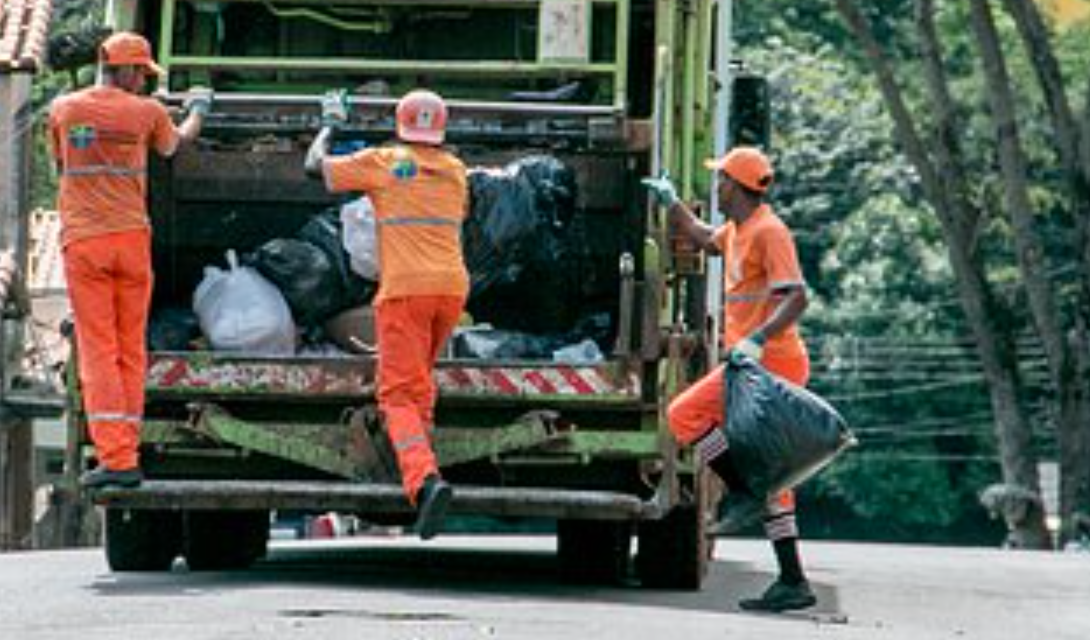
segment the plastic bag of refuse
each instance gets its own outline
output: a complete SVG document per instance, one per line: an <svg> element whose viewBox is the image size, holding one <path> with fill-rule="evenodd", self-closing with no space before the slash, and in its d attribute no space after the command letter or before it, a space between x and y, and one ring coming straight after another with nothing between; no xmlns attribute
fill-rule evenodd
<svg viewBox="0 0 1090 640"><path fill-rule="evenodd" d="M192 342L201 336L199 319L191 309L168 307L154 310L150 316L147 329L147 343L149 351L184 351L192 348Z"/></svg>
<svg viewBox="0 0 1090 640"><path fill-rule="evenodd" d="M575 365L601 363L604 359L604 355L596 342L590 338L586 338L580 342L562 347L553 351L552 358L555 362Z"/></svg>
<svg viewBox="0 0 1090 640"><path fill-rule="evenodd" d="M297 235L298 239L313 244L325 253L336 273L340 286L340 296L336 301L334 312L356 307L370 302L378 288L375 279L366 279L357 273L352 263L353 258L346 250L346 233L355 233L344 226L342 215L339 208L330 208L312 217L300 230Z"/></svg>
<svg viewBox="0 0 1090 640"><path fill-rule="evenodd" d="M816 394L770 373L754 360L735 354L724 365L725 433L733 460L741 476L754 495L771 495L799 484L823 468L846 448L855 444L856 440L837 411Z"/></svg>
<svg viewBox="0 0 1090 640"><path fill-rule="evenodd" d="M371 201L365 196L342 205L340 209L340 219L343 230L342 240L344 249L350 257L350 265L353 272L368 280L379 281L375 214Z"/></svg>
<svg viewBox="0 0 1090 640"><path fill-rule="evenodd" d="M464 358L522 360L550 360L555 350L563 346L562 338L554 336L540 336L514 331L499 330L486 326L455 329L453 336L453 353L455 357Z"/></svg>
<svg viewBox="0 0 1090 640"><path fill-rule="evenodd" d="M343 288L335 266L325 252L309 242L287 238L277 238L267 242L248 257L247 263L255 268L278 288L287 302L297 323L306 327L318 325L341 308L343 297Z"/></svg>
<svg viewBox="0 0 1090 640"><path fill-rule="evenodd" d="M212 266L205 267L204 277L196 289L193 298L193 306L202 331L215 350L284 355L295 353L296 331L290 310L280 291L253 268L239 265L234 251L227 251L228 270Z"/></svg>
<svg viewBox="0 0 1090 640"><path fill-rule="evenodd" d="M580 258L583 252L583 237L573 232L572 220L576 214L577 186L574 171L555 158L548 156L529 156L510 163L502 168L475 168L468 171L471 213L463 226L462 245L471 285L467 307L474 317L491 323L498 328L538 333L556 333L569 331L578 311L577 299L580 288ZM510 313L509 309L519 309L520 313Z"/></svg>

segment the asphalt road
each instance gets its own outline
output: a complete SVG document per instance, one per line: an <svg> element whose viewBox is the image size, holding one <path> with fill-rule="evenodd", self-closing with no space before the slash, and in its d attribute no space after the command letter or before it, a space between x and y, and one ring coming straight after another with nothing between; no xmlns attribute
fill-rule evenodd
<svg viewBox="0 0 1090 640"><path fill-rule="evenodd" d="M1090 555L902 546L807 543L803 550L821 602L811 613L774 616L743 613L734 604L739 597L759 591L771 578L772 558L766 543L756 540L721 540L706 588L696 593L643 590L634 585L604 588L567 585L559 581L554 562L555 543L551 538L443 537L426 544L410 539L359 538L333 541L275 544L270 558L248 572L191 574L182 567L164 574L110 574L100 549L0 554L0 640L248 640L272 638L399 640L616 638L627 640L687 640L696 638L827 639L1090 639Z"/></svg>

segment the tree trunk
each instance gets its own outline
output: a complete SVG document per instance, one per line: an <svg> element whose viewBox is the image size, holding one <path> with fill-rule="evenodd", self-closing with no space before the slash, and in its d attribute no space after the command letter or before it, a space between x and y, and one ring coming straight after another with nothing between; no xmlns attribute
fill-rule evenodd
<svg viewBox="0 0 1090 640"><path fill-rule="evenodd" d="M1068 457L1064 450L1077 445L1080 428L1079 411L1083 404L1083 386L1078 378L1074 355L1068 348L1062 313L1057 304L1060 295L1048 278L1044 245L1035 223L1026 176L1026 161L1014 108L1015 98L988 0L970 0L970 21L980 53L988 100L997 131L999 158L1007 204L1012 224L1019 265L1035 327L1045 349L1052 385L1056 394L1054 412L1058 426L1061 463ZM1085 461L1079 469L1061 468L1060 515L1064 523L1071 523L1074 509L1075 488L1085 470Z"/></svg>
<svg viewBox="0 0 1090 640"><path fill-rule="evenodd" d="M1049 107L1054 133L1053 140L1066 174L1075 224L1072 238L1076 259L1081 263L1077 269L1080 293L1075 308L1075 322L1067 337L1066 353L1076 355L1070 366L1070 388L1065 392L1071 396L1060 402L1061 412L1059 433L1061 476L1061 513L1065 524L1063 534L1069 537L1076 511L1090 516L1090 367L1087 363L1086 350L1090 341L1086 332L1090 326L1090 145L1090 116L1080 128L1068 98L1060 68L1050 44L1049 33L1036 4L1030 0L1003 0L1008 12L1012 16L1029 55L1044 97Z"/></svg>
<svg viewBox="0 0 1090 640"><path fill-rule="evenodd" d="M941 223L962 306L982 360L994 416L1004 482L1021 486L1038 496L1040 492L1036 459L1032 447L1030 430L1019 401L1020 382L1017 366L1017 353L1012 336L996 325L994 319L1000 316L979 262L973 254L973 228L980 215L965 195L969 191L958 157L951 106L935 37L925 38L924 54L931 57L929 87L944 118L939 124L937 139L938 170L929 157L890 68L869 26L854 0L837 0L837 9L861 45L874 70L886 104L894 120L896 137L919 173L927 196ZM1018 531L1012 532L1033 547L1046 548L1051 545L1042 516L1017 523ZM930 24L932 13L931 0L923 0L918 15L925 26Z"/></svg>

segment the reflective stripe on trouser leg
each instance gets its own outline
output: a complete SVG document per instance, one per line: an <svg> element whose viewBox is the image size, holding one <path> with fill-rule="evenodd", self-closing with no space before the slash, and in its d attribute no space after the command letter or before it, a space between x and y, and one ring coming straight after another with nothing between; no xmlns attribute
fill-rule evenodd
<svg viewBox="0 0 1090 640"><path fill-rule="evenodd" d="M415 498L426 477L438 470L437 462L417 408L413 406L395 406L385 406L383 410L389 435L396 454L402 478L403 488L410 502L415 505Z"/></svg>
<svg viewBox="0 0 1090 640"><path fill-rule="evenodd" d="M701 463L707 465L728 450L728 442L722 428L715 427L708 432L702 437L693 443L693 449L697 460Z"/></svg>
<svg viewBox="0 0 1090 640"><path fill-rule="evenodd" d="M769 498L767 502L764 523L766 537L772 541L799 537L795 507L794 491L787 490Z"/></svg>

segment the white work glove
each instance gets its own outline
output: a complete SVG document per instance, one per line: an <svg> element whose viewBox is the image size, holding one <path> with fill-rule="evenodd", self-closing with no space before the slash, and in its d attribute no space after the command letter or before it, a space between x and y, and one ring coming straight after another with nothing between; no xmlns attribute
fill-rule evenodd
<svg viewBox="0 0 1090 640"><path fill-rule="evenodd" d="M322 97L320 102L321 108L321 122L323 126L336 127L347 123L349 110L347 90L341 89L337 89L326 92Z"/></svg>
<svg viewBox="0 0 1090 640"><path fill-rule="evenodd" d="M187 113L197 113L203 116L207 116L211 109L214 95L212 89L198 86L194 86L189 88L187 96L184 101L183 106Z"/></svg>
<svg viewBox="0 0 1090 640"><path fill-rule="evenodd" d="M759 363L764 354L764 345L767 339L765 335L759 331L755 332L743 338L734 345L731 351L731 358L736 354L743 355Z"/></svg>
<svg viewBox="0 0 1090 640"><path fill-rule="evenodd" d="M667 172L663 171L661 175L657 178L648 177L641 180L641 184L648 188L653 197L657 200L660 205L669 208L679 200L676 189L669 177Z"/></svg>

